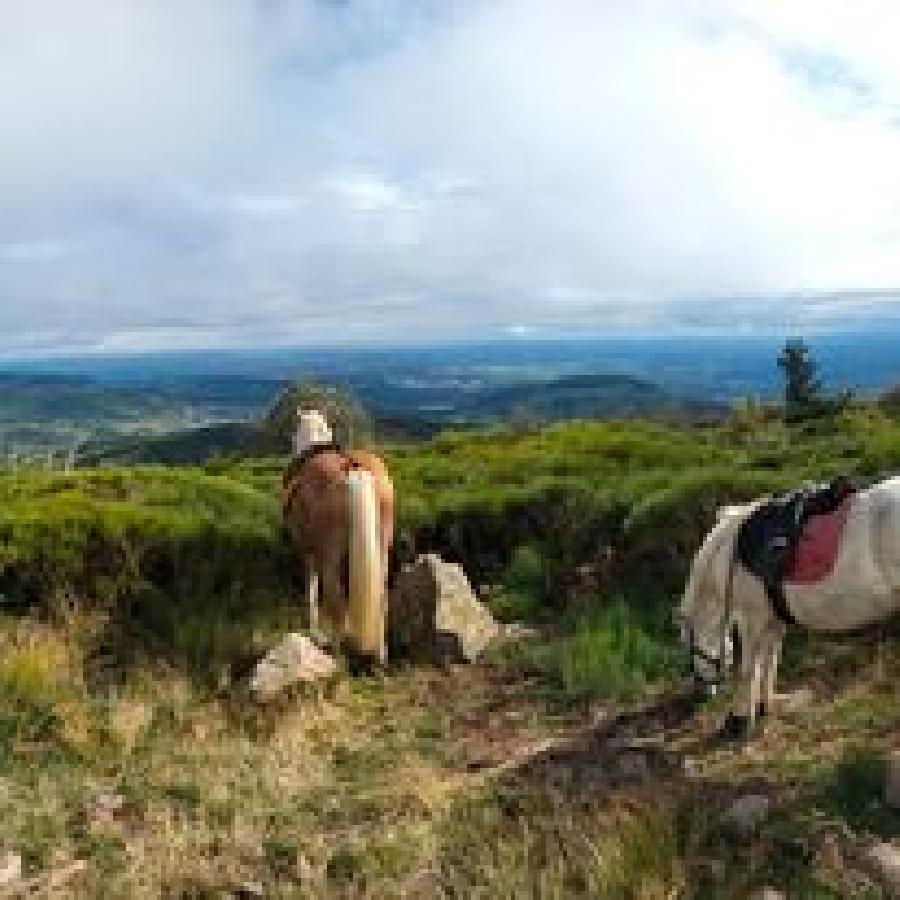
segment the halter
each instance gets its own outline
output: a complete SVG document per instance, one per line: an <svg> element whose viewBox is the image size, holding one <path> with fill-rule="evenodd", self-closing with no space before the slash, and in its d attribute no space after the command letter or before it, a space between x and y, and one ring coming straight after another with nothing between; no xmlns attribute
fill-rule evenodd
<svg viewBox="0 0 900 900"><path fill-rule="evenodd" d="M691 658L691 667L695 680L709 687L717 687L725 680L726 674L723 661L726 637L733 610L733 588L736 562L734 551L730 560L724 613L717 628L719 632L719 653L717 657L706 652L696 641L696 632L693 624L689 629L689 650ZM711 678L705 677L699 670L697 664L698 660L713 667L715 675Z"/></svg>

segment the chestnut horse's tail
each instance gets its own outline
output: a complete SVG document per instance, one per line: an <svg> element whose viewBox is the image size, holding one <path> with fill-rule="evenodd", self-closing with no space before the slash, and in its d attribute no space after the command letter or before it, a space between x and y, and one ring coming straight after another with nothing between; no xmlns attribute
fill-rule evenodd
<svg viewBox="0 0 900 900"><path fill-rule="evenodd" d="M359 655L384 663L386 656L386 606L384 593L386 586L381 547L380 508L372 473L362 468L354 468L348 474L349 500L349 611L350 631Z"/></svg>

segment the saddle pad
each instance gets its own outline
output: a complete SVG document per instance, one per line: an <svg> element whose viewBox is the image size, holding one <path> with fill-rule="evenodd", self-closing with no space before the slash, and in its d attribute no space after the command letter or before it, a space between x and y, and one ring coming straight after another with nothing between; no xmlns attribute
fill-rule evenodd
<svg viewBox="0 0 900 900"><path fill-rule="evenodd" d="M852 502L851 496L832 512L814 516L807 522L799 539L785 575L785 582L797 584L815 584L827 578L833 571L840 548L842 535L847 522Z"/></svg>

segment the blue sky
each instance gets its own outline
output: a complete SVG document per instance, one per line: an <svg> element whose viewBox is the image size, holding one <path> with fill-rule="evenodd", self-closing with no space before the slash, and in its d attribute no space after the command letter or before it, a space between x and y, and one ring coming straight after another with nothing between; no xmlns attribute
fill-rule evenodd
<svg viewBox="0 0 900 900"><path fill-rule="evenodd" d="M900 10L891 0L470 0L28 0L0 0L0 326L5 352L429 341L469 337L699 328L802 330L864 323L900 315L900 62L895 46Z"/></svg>

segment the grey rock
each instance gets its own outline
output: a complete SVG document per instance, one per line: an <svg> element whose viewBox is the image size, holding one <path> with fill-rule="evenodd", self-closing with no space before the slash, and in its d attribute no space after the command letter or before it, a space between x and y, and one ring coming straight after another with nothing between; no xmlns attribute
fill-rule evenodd
<svg viewBox="0 0 900 900"><path fill-rule="evenodd" d="M125 798L119 794L107 791L101 791L91 796L86 805L86 814L91 827L101 826L112 822L124 811Z"/></svg>
<svg viewBox="0 0 900 900"><path fill-rule="evenodd" d="M884 797L886 804L896 810L900 810L900 751L894 751L888 754L886 761L886 775L885 782Z"/></svg>
<svg viewBox="0 0 900 900"><path fill-rule="evenodd" d="M333 658L318 647L305 635L298 633L290 633L258 663L250 680L250 688L256 699L263 700L274 698L286 688L299 683L308 683L331 677L337 670L337 664Z"/></svg>
<svg viewBox="0 0 900 900"><path fill-rule="evenodd" d="M726 811L722 819L727 827L738 837L746 840L755 836L768 817L771 803L767 796L755 794L748 794L736 799Z"/></svg>
<svg viewBox="0 0 900 900"><path fill-rule="evenodd" d="M885 842L871 845L865 852L864 858L873 875L882 882L891 897L900 898L900 847L895 844Z"/></svg>
<svg viewBox="0 0 900 900"><path fill-rule="evenodd" d="M626 780L641 781L646 780L651 774L649 760L645 754L638 752L628 752L620 755L617 760L617 775L621 778Z"/></svg>
<svg viewBox="0 0 900 900"><path fill-rule="evenodd" d="M443 561L438 555L428 554L419 557L398 574L389 602L389 643L392 656L399 656L421 661L448 662L475 662L500 632L500 628L485 605L479 601L461 566Z"/></svg>
<svg viewBox="0 0 900 900"><path fill-rule="evenodd" d="M15 851L8 849L0 849L0 888L6 888L14 886L22 878L23 872L23 864L21 855Z"/></svg>
<svg viewBox="0 0 900 900"><path fill-rule="evenodd" d="M800 689L780 695L776 698L775 705L779 711L787 714L799 712L811 706L815 700L815 694L810 688L801 688Z"/></svg>

